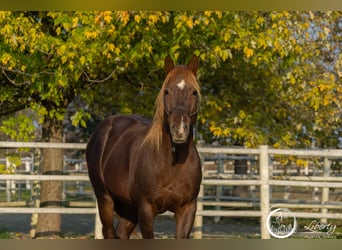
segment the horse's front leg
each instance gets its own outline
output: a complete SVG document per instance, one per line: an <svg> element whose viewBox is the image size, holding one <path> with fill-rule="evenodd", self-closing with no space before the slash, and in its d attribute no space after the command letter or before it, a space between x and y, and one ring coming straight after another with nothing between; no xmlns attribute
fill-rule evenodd
<svg viewBox="0 0 342 250"><path fill-rule="evenodd" d="M176 238L179 239L186 239L190 237L190 235L193 225L196 212L196 209L197 205L196 200L190 203L189 203L182 207L177 210L175 214L176 224Z"/></svg>
<svg viewBox="0 0 342 250"><path fill-rule="evenodd" d="M142 237L145 239L153 239L154 237L153 225L154 219L154 213L152 205L146 202L146 203L141 204L139 207L138 215L140 228L141 229Z"/></svg>

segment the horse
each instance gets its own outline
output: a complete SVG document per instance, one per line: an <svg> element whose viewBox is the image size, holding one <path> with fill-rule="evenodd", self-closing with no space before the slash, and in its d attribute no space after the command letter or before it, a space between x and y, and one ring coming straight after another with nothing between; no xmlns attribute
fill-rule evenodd
<svg viewBox="0 0 342 250"><path fill-rule="evenodd" d="M202 177L201 164L193 137L193 127L196 121L199 110L201 97L199 84L197 80L198 57L192 56L187 65L175 65L171 57L167 56L164 60L165 79L155 102L155 112L152 120L136 114L128 115L119 114L108 117L96 128L88 142L86 150L86 156L89 176L97 200L100 219L102 224L102 234L105 239L117 238L122 239L128 239L138 223L143 239L154 238L153 222L156 216L167 211L173 211L176 223L175 238L189 238L193 225L196 212L196 203ZM114 229L113 216L114 210L119 217L118 223Z"/></svg>

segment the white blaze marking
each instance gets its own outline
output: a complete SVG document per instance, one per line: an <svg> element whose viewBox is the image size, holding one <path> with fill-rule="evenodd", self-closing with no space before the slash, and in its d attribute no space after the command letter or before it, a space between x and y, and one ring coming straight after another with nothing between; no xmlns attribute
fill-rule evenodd
<svg viewBox="0 0 342 250"><path fill-rule="evenodd" d="M183 90L185 85L185 82L182 78L181 83L180 81L177 85L179 89Z"/></svg>
<svg viewBox="0 0 342 250"><path fill-rule="evenodd" d="M181 134L183 134L185 132L184 129L184 124L183 117L182 115L181 120L179 132Z"/></svg>

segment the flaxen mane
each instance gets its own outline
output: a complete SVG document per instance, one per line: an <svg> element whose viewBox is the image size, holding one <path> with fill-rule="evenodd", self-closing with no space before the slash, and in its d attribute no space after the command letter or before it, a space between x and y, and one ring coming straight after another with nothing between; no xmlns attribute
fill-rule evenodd
<svg viewBox="0 0 342 250"><path fill-rule="evenodd" d="M151 126L149 128L144 141L142 145L149 145L154 149L159 150L160 146L162 142L162 136L164 121L164 95L166 87L169 85L171 80L176 76L181 75L184 80L197 91L199 100L201 99L200 92L200 87L197 81L196 77L189 66L180 65L175 67L174 69L170 71L166 77L159 93L155 101L156 109Z"/></svg>

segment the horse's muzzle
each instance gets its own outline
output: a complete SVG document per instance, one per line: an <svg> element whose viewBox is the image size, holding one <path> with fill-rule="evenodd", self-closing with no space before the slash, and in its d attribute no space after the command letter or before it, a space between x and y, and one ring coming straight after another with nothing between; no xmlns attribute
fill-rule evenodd
<svg viewBox="0 0 342 250"><path fill-rule="evenodd" d="M185 143L189 135L189 126L182 121L181 121L179 125L177 126L176 124L172 124L170 130L171 128L171 136L173 143L180 144Z"/></svg>

